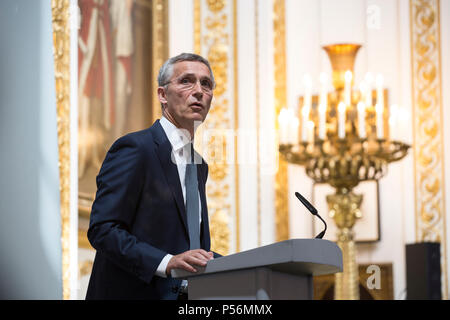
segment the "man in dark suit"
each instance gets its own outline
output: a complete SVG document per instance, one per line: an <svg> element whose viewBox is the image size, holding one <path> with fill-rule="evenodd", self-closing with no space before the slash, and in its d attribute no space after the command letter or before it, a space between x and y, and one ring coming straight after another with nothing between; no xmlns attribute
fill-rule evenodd
<svg viewBox="0 0 450 320"><path fill-rule="evenodd" d="M117 140L111 147L107 154L97 178L97 195L92 207L88 238L93 247L97 250L86 299L175 299L186 298L185 292L186 282L171 277L171 270L178 268L196 273L198 266L205 266L209 260L218 255L210 251L210 237L205 190L209 167L198 154L194 154L192 144L196 126L204 121L209 111L215 84L212 71L207 60L195 54L182 54L166 61L160 70L158 78L158 95L162 108L163 117L147 129L129 134Z"/></svg>

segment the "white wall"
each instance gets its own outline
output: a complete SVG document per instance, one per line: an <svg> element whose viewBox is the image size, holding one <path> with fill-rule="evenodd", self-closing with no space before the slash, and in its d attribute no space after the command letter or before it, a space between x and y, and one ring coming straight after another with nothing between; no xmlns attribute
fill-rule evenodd
<svg viewBox="0 0 450 320"><path fill-rule="evenodd" d="M19 0L15 1L0 1L0 42L2 43L0 53L0 147L2 151L0 157L0 299L62 299L62 270L60 210L59 205L59 181L56 121L55 87L53 65L51 13L50 1Z"/></svg>
<svg viewBox="0 0 450 320"><path fill-rule="evenodd" d="M255 28L254 1L238 1L236 11L237 17L237 42L238 66L237 70L239 79L238 86L238 131L234 133L238 135L238 145L239 187L239 199L242 199L239 204L239 222L241 227L239 229L240 251L247 250L258 246L258 231L256 227L258 214L257 199L258 193L256 181L257 177L257 166L252 160L256 159L251 156L257 154L255 129L257 124L255 98L256 83L255 72ZM229 87L233 88L233 79L229 77L230 82ZM233 17L229 16L228 20L232 21ZM253 229L247 226L255 226ZM232 4L232 0L228 3Z"/></svg>
<svg viewBox="0 0 450 320"><path fill-rule="evenodd" d="M274 52L273 7L273 1L269 0L258 1L255 35L256 39L255 43L257 56L255 60L257 63L257 94L257 108L259 108L259 125L254 129L259 131L259 184L253 188L259 189L258 199L260 212L259 219L259 231L260 235L258 246L265 245L275 242L275 196L274 189L277 166L276 159L277 148L276 143L275 121L276 117L274 108L275 104L274 81Z"/></svg>
<svg viewBox="0 0 450 320"><path fill-rule="evenodd" d="M193 0L189 1L183 0L168 0L169 32L169 56L172 57L184 52L193 52L194 40L194 33L193 26L194 28L193 13Z"/></svg>

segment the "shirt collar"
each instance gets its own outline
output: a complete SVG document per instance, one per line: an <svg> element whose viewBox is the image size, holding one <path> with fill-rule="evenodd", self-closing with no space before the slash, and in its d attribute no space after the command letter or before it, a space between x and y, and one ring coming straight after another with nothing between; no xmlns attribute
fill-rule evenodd
<svg viewBox="0 0 450 320"><path fill-rule="evenodd" d="M191 141L189 137L190 136L187 130L178 128L171 122L166 118L163 115L160 120L160 123L163 129L171 144L174 151L177 151L189 144Z"/></svg>

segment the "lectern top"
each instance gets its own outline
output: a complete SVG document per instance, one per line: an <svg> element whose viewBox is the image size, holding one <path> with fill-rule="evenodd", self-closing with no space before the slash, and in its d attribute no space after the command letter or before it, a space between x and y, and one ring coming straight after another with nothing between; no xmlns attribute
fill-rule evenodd
<svg viewBox="0 0 450 320"><path fill-rule="evenodd" d="M333 242L322 239L292 239L280 242L245 251L210 260L205 268L198 268L198 273L191 273L181 269L172 270L172 277L177 278L187 278L194 277L199 275L253 268L265 267L273 270L291 274L306 275L322 275L342 272L342 252L338 246Z"/></svg>

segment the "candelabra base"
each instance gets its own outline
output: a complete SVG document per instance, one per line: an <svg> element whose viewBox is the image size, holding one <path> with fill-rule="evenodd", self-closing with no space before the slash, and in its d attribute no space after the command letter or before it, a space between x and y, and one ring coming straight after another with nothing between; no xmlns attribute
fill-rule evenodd
<svg viewBox="0 0 450 320"><path fill-rule="evenodd" d="M361 217L360 207L363 199L363 195L357 195L345 188L337 188L336 194L327 196L327 200L330 212L338 228L338 235L337 245L341 248L343 256L343 272L336 274L335 289L335 300L359 300L359 283L358 266L356 262L356 248L354 240L354 236L353 227L357 219Z"/></svg>
<svg viewBox="0 0 450 320"><path fill-rule="evenodd" d="M337 244L341 248L343 255L343 272L336 274L335 279L335 289L334 294L335 300L359 300L359 284L358 265L356 262L356 250L355 243L352 239L348 241L338 241Z"/></svg>

